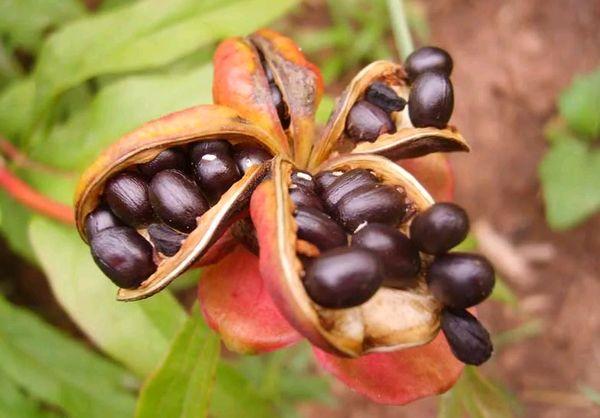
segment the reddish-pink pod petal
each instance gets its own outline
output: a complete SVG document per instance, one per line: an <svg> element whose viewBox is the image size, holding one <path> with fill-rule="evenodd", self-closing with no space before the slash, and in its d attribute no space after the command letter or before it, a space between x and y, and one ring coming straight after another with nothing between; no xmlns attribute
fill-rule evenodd
<svg viewBox="0 0 600 418"><path fill-rule="evenodd" d="M454 196L454 177L452 168L446 156L440 152L416 158L397 161L399 164L412 174L426 188L436 201L451 201Z"/></svg>
<svg viewBox="0 0 600 418"><path fill-rule="evenodd" d="M199 298L203 314L209 326L220 334L225 344L230 350L242 353L266 352L290 345L302 338L288 323L278 311L266 289L258 268L258 258L247 250L240 246L216 264L206 269L199 283Z"/></svg>
<svg viewBox="0 0 600 418"><path fill-rule="evenodd" d="M328 371L352 389L376 402L387 404L400 405L408 403L424 397L445 392L455 384L464 366L452 354L444 336L440 333L435 339L426 345L396 352L369 354L355 359L343 358L329 354L314 347L315 356L324 369Z"/></svg>

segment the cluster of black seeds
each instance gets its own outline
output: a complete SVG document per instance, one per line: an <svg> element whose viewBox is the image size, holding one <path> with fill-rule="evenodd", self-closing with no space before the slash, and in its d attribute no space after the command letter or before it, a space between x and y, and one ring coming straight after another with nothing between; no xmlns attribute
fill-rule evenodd
<svg viewBox="0 0 600 418"><path fill-rule="evenodd" d="M453 65L452 59L446 51L435 47L424 47L410 54L405 63L410 89L408 104L409 117L413 126L418 127L426 127L445 128L450 118L454 107L453 87L449 78ZM402 111L408 103L402 98L389 86L383 82L378 81L370 85L365 92L364 97L355 103L349 112L346 122L346 133L349 138L356 142L366 141L373 142L381 135L395 133L396 127L391 116L393 112Z"/></svg>
<svg viewBox="0 0 600 418"><path fill-rule="evenodd" d="M480 364L491 356L492 346L487 331L466 309L479 303L489 296L494 285L494 272L490 263L482 256L449 251L464 240L469 230L469 222L466 212L457 205L450 203L437 203L415 216L414 208L402 187L384 184L369 170L353 169L345 172L323 171L313 178L309 173L298 171L293 173L289 193L294 204L298 238L319 248L318 255L311 257L304 253L300 253L304 266L303 283L310 298L320 306L333 309L349 308L363 304L371 298L381 286L403 288L413 287L422 268L421 258L425 256L433 259L424 273L430 291L444 306L442 317L442 328L456 357L465 363ZM411 221L409 237L400 231L401 227Z"/></svg>
<svg viewBox="0 0 600 418"><path fill-rule="evenodd" d="M185 148L172 148L163 151L150 161L130 168L113 176L106 183L100 205L86 217L85 230L91 248L92 256L100 268L114 283L123 288L136 288L157 269L156 261L163 257L170 257L177 253L188 234L196 228L198 218L214 205L227 190L244 175L250 166L261 163L272 157L268 152L255 145L241 143L233 145L225 140L210 140L197 143Z"/></svg>

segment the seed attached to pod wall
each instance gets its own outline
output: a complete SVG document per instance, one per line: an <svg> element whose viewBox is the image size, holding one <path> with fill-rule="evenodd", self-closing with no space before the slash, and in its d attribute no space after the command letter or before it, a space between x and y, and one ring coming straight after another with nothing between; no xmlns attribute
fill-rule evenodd
<svg viewBox="0 0 600 418"><path fill-rule="evenodd" d="M122 226L122 224L118 218L113 214L107 206L101 205L92 212L86 217L85 226L86 235L89 241L99 232L105 229L117 226Z"/></svg>
<svg viewBox="0 0 600 418"><path fill-rule="evenodd" d="M326 205L331 211L335 211L335 208L341 199L350 192L364 185L373 185L378 183L378 179L369 171L365 169L352 169L342 174L333 181L326 189L323 197ZM325 177L317 176L320 184Z"/></svg>
<svg viewBox="0 0 600 418"><path fill-rule="evenodd" d="M282 96L280 89L273 83L270 84L271 95L274 105L283 128L286 129L290 126L290 117L287 106Z"/></svg>
<svg viewBox="0 0 600 418"><path fill-rule="evenodd" d="M382 109L370 103L365 100L361 100L354 104L349 113L346 122L346 131L349 137L355 141L364 141L373 142L381 135L395 132L395 127L389 115Z"/></svg>
<svg viewBox="0 0 600 418"><path fill-rule="evenodd" d="M300 170L292 172L291 179L292 184L299 185L307 188L314 191L315 189L315 183L313 178L311 174L305 171Z"/></svg>
<svg viewBox="0 0 600 418"><path fill-rule="evenodd" d="M336 212L337 218L348 232L353 232L361 225L365 223L383 223L388 225L395 226L399 224L406 214L405 193L401 192L395 187L387 185L380 184L376 185L365 185L360 187L345 195L339 202L336 208Z"/></svg>
<svg viewBox="0 0 600 418"><path fill-rule="evenodd" d="M305 287L311 299L318 304L327 308L348 308L360 305L370 299L376 292L382 284L383 277L381 265L377 257L370 251L358 248L337 248L326 252L312 261L306 270L304 281Z"/></svg>
<svg viewBox="0 0 600 418"><path fill-rule="evenodd" d="M406 100L398 95L391 87L381 82L375 82L368 87L365 93L365 100L389 113L396 111L402 111L406 105Z"/></svg>
<svg viewBox="0 0 600 418"><path fill-rule="evenodd" d="M386 278L394 278L401 282L401 279L412 278L418 274L420 269L420 259L419 252L408 237L393 227L387 225L376 223L371 223L358 230L351 238L351 246L367 249L375 253L379 258L382 264Z"/></svg>
<svg viewBox="0 0 600 418"><path fill-rule="evenodd" d="M154 263L152 246L131 227L114 227L100 231L90 241L92 255L96 263L104 273L118 286L124 288L134 288L138 286L157 269Z"/></svg>
<svg viewBox="0 0 600 418"><path fill-rule="evenodd" d="M192 146L190 152L192 162L193 161L197 161L201 159L203 155L208 154L231 154L233 151L233 147L228 141L224 140L210 140L208 141L202 141Z"/></svg>
<svg viewBox="0 0 600 418"><path fill-rule="evenodd" d="M105 190L105 197L108 204L113 213L126 224L134 227L138 227L147 225L155 218L152 209L149 199L147 185L145 181L140 175L130 172L123 172L108 180Z"/></svg>
<svg viewBox="0 0 600 418"><path fill-rule="evenodd" d="M209 205L198 189L194 182L183 173L177 170L165 170L154 176L149 188L152 205L156 213L163 222L175 229L186 232L190 232L197 226L197 222L196 218L202 215L209 209Z"/></svg>
<svg viewBox="0 0 600 418"><path fill-rule="evenodd" d="M409 96L409 114L412 124L416 127L433 127L441 129L446 127L449 120L452 114L454 103L453 88L449 79L441 73L429 72L418 76L412 85Z"/></svg>
<svg viewBox="0 0 600 418"><path fill-rule="evenodd" d="M186 161L186 157L181 150L174 148L164 150L160 153L152 160L146 163L138 165L140 171L146 178L150 179L158 172L168 169L176 169L184 171L187 165Z"/></svg>
<svg viewBox="0 0 600 418"><path fill-rule="evenodd" d="M419 75L428 72L439 72L449 78L453 68L453 61L450 55L443 49L436 47L429 46L420 48L409 55L406 60L404 66L409 78L412 83Z"/></svg>
<svg viewBox="0 0 600 418"><path fill-rule="evenodd" d="M469 230L469 221L468 216L465 210L455 203L436 203L423 212L417 215L413 220L410 227L411 238L420 250L429 254L442 254L459 244L466 238Z"/></svg>
<svg viewBox="0 0 600 418"><path fill-rule="evenodd" d="M166 225L158 223L149 225L148 230L148 234L157 251L169 257L175 255L179 250L187 235L176 231Z"/></svg>
<svg viewBox="0 0 600 418"><path fill-rule="evenodd" d="M492 266L487 259L479 255L455 252L437 256L431 265L427 274L427 283L433 295L446 306L458 309L464 309L478 304L487 298L492 292L495 282L495 274Z"/></svg>
<svg viewBox="0 0 600 418"><path fill-rule="evenodd" d="M306 187L293 184L289 189L290 198L297 208L298 207L303 206L307 207L311 207L323 211L323 205L320 198L316 194L315 192L310 189Z"/></svg>
<svg viewBox="0 0 600 418"><path fill-rule="evenodd" d="M258 146L250 144L241 143L235 145L233 148L233 157L240 171L244 174L253 165L261 164L271 159L273 157L265 150Z"/></svg>
<svg viewBox="0 0 600 418"><path fill-rule="evenodd" d="M465 310L455 310L445 309L442 313L441 327L453 353L457 358L464 363L472 365L481 365L490 358L493 351L493 346L488 332L474 316Z"/></svg>
<svg viewBox="0 0 600 418"><path fill-rule="evenodd" d="M203 191L211 203L217 202L222 195L237 181L242 177L234 160L229 153L217 152L210 152L200 156L196 155L196 159L193 160L193 167L195 178Z"/></svg>
<svg viewBox="0 0 600 418"><path fill-rule="evenodd" d="M326 170L328 171L322 171L315 175L314 180L316 190L321 193L324 193L343 173L338 171L332 171Z"/></svg>
<svg viewBox="0 0 600 418"><path fill-rule="evenodd" d="M333 219L323 212L317 209L309 207L301 207L296 210L295 215L295 220L298 228L297 233L298 238L309 242L313 244L321 250L326 250L347 245L347 237L345 232Z"/></svg>

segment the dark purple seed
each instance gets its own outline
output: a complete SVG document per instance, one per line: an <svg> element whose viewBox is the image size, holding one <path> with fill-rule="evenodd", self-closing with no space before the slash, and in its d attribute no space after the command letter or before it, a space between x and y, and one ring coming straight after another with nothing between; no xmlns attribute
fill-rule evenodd
<svg viewBox="0 0 600 418"><path fill-rule="evenodd" d="M291 179L292 184L302 186L311 190L315 191L315 183L312 175L305 171L300 170L292 172Z"/></svg>
<svg viewBox="0 0 600 418"><path fill-rule="evenodd" d="M156 266L153 260L153 250L151 245L131 227L112 227L99 232L90 241L92 255L96 263L103 272L107 276L118 286L122 288L136 288L156 270Z"/></svg>
<svg viewBox="0 0 600 418"><path fill-rule="evenodd" d="M428 46L420 48L409 55L405 62L405 67L410 81L413 81L420 75L427 72L439 72L449 78L453 68L453 61L450 55L442 48Z"/></svg>
<svg viewBox="0 0 600 418"><path fill-rule="evenodd" d="M110 210L107 206L101 205L88 215L87 216L85 222L85 230L88 240L90 240L99 232L105 229L117 226L121 226L123 225L120 221Z"/></svg>
<svg viewBox="0 0 600 418"><path fill-rule="evenodd" d="M231 155L233 151L233 147L228 141L224 140L209 140L196 143L191 147L190 154L192 162L197 161L201 159L203 155L208 154L227 154Z"/></svg>
<svg viewBox="0 0 600 418"><path fill-rule="evenodd" d="M493 345L489 333L477 319L466 310L458 310L444 309L442 313L441 323L441 327L453 353L457 359L467 364L474 365L480 365L487 361L491 356L493 351Z"/></svg>
<svg viewBox="0 0 600 418"><path fill-rule="evenodd" d="M395 132L395 126L389 115L382 109L364 100L361 100L354 104L349 113L346 122L346 131L349 137L356 142L361 141L365 141L372 142L382 135Z"/></svg>
<svg viewBox="0 0 600 418"><path fill-rule="evenodd" d="M304 279L304 283L307 293L314 302L324 307L333 309L348 308L360 305L370 299L381 286L383 278L381 265L377 257L370 251L358 248L337 248L326 252L308 265Z"/></svg>
<svg viewBox="0 0 600 418"><path fill-rule="evenodd" d="M324 193L343 173L339 171L322 171L315 176L314 179L315 186L317 191Z"/></svg>
<svg viewBox="0 0 600 418"><path fill-rule="evenodd" d="M345 195L339 202L336 208L336 212L337 218L348 231L353 232L361 225L365 223L381 223L393 226L399 225L406 213L405 194L395 187L387 185L371 185L367 184Z"/></svg>
<svg viewBox="0 0 600 418"><path fill-rule="evenodd" d="M384 83L380 82L375 82L368 87L365 93L365 100L389 113L396 111L402 111L406 105L406 100L398 95L393 89Z"/></svg>
<svg viewBox="0 0 600 418"><path fill-rule="evenodd" d="M298 238L302 239L311 243L321 250L325 250L347 245L347 236L343 229L332 219L326 214L320 210L309 207L301 207L296 210L295 214L295 218L298 229L297 234Z"/></svg>
<svg viewBox="0 0 600 418"><path fill-rule="evenodd" d="M179 232L162 223L153 223L148 228L148 234L152 243L153 243L156 250L168 257L175 255L179 250L184 240L186 239L187 235Z"/></svg>
<svg viewBox="0 0 600 418"><path fill-rule="evenodd" d="M412 124L416 127L433 127L441 129L446 127L453 111L454 101L452 82L443 74L430 72L418 76L412 85L409 96L409 114Z"/></svg>
<svg viewBox="0 0 600 418"><path fill-rule="evenodd" d="M160 153L152 160L146 163L140 164L138 167L140 171L146 178L150 179L158 172L168 169L172 169L185 170L187 164L185 155L181 150L174 148L164 150Z"/></svg>
<svg viewBox="0 0 600 418"><path fill-rule="evenodd" d="M148 186L144 179L138 174L130 172L123 172L109 179L105 188L105 198L110 208L115 215L125 223L134 227L139 227L147 225L154 219L154 216L148 195Z"/></svg>
<svg viewBox="0 0 600 418"><path fill-rule="evenodd" d="M209 205L198 189L195 183L183 173L177 170L165 170L155 175L152 180L149 187L150 199L155 212L164 223L175 229L185 232L190 232L197 226L197 222L196 218L201 216L209 209Z"/></svg>
<svg viewBox="0 0 600 418"><path fill-rule="evenodd" d="M273 83L274 81L274 75L269 65L268 65L264 62L262 62L266 77L269 83Z"/></svg>
<svg viewBox="0 0 600 418"><path fill-rule="evenodd" d="M393 227L387 225L375 223L371 223L358 230L351 238L351 246L367 249L375 253L379 258L382 263L386 279L390 278L403 279L415 277L419 273L420 267L420 259L419 252L407 236Z"/></svg>
<svg viewBox="0 0 600 418"><path fill-rule="evenodd" d="M200 158L193 160L193 168L196 179L201 188L211 203L217 202L224 193L237 181L242 177L232 156L227 153L215 152L202 155Z"/></svg>
<svg viewBox="0 0 600 418"><path fill-rule="evenodd" d="M317 196L315 192L305 187L296 185L292 185L289 189L290 198L296 207L310 207L323 211L323 205L321 199Z"/></svg>
<svg viewBox="0 0 600 418"><path fill-rule="evenodd" d="M286 129L289 127L290 121L290 117L286 103L282 96L280 89L273 82L270 85L271 96L279 118L283 128Z"/></svg>
<svg viewBox="0 0 600 418"><path fill-rule="evenodd" d="M234 146L233 157L239 169L242 173L246 173L249 168L254 165L261 164L271 159L272 155L264 149L256 145L245 143L239 143Z"/></svg>
<svg viewBox="0 0 600 418"><path fill-rule="evenodd" d="M379 183L377 177L367 170L356 168L348 171L342 174L333 181L327 188L323 194L324 201L329 210L333 211L341 199L350 192L364 185L371 185ZM318 181L322 181L320 177Z"/></svg>
<svg viewBox="0 0 600 418"><path fill-rule="evenodd" d="M455 252L437 256L429 268L427 275L427 281L429 288L434 296L445 305L457 309L464 309L479 304L491 294L495 283L495 274L492 266L487 259L479 255Z"/></svg>
<svg viewBox="0 0 600 418"><path fill-rule="evenodd" d="M436 203L423 212L417 215L413 220L410 227L410 234L411 238L417 247L422 251L429 254L439 254L444 253L462 242L467 236L469 229L469 221L468 216L465 210L459 206L453 203Z"/></svg>

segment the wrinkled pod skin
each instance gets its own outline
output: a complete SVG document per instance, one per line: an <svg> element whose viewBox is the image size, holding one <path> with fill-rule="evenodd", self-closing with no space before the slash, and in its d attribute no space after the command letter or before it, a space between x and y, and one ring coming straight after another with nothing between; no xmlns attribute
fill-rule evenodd
<svg viewBox="0 0 600 418"><path fill-rule="evenodd" d="M153 160L163 150L197 143L217 137L226 139L233 143L250 143L263 148L273 155L285 154L280 144L259 127L244 119L234 110L222 106L204 105L174 113L148 123L122 138L107 149L83 175L77 189L75 199L75 213L78 231L84 240L88 240L85 231L87 215L96 209L100 203L106 182L116 174ZM145 298L161 290L190 266L216 261L234 246L233 236L228 232L229 225L244 215L252 192L266 174L269 167L267 163L253 166L209 209L197 218L197 225L189 234L174 256L161 259L155 272L151 275L137 288L119 290L118 299L128 301ZM138 231L144 233L144 228Z"/></svg>
<svg viewBox="0 0 600 418"><path fill-rule="evenodd" d="M424 275L420 274L414 286L408 289L380 288L371 299L362 305L346 309L327 309L319 306L309 297L302 283L303 266L297 252L297 229L293 214L294 205L287 191L293 166L291 162L276 157L272 163L271 176L256 189L251 200L251 217L256 228L260 251L260 270L271 296L288 321L315 345L337 355L352 357L374 352L390 351L424 344L432 340L439 332L441 306L427 289ZM350 155L329 161L319 170L339 170L364 169L372 171L386 184L403 187L418 211L423 211L433 203L431 196L410 174L386 158L372 155ZM351 331L345 330L343 326L335 324L346 324Z"/></svg>

